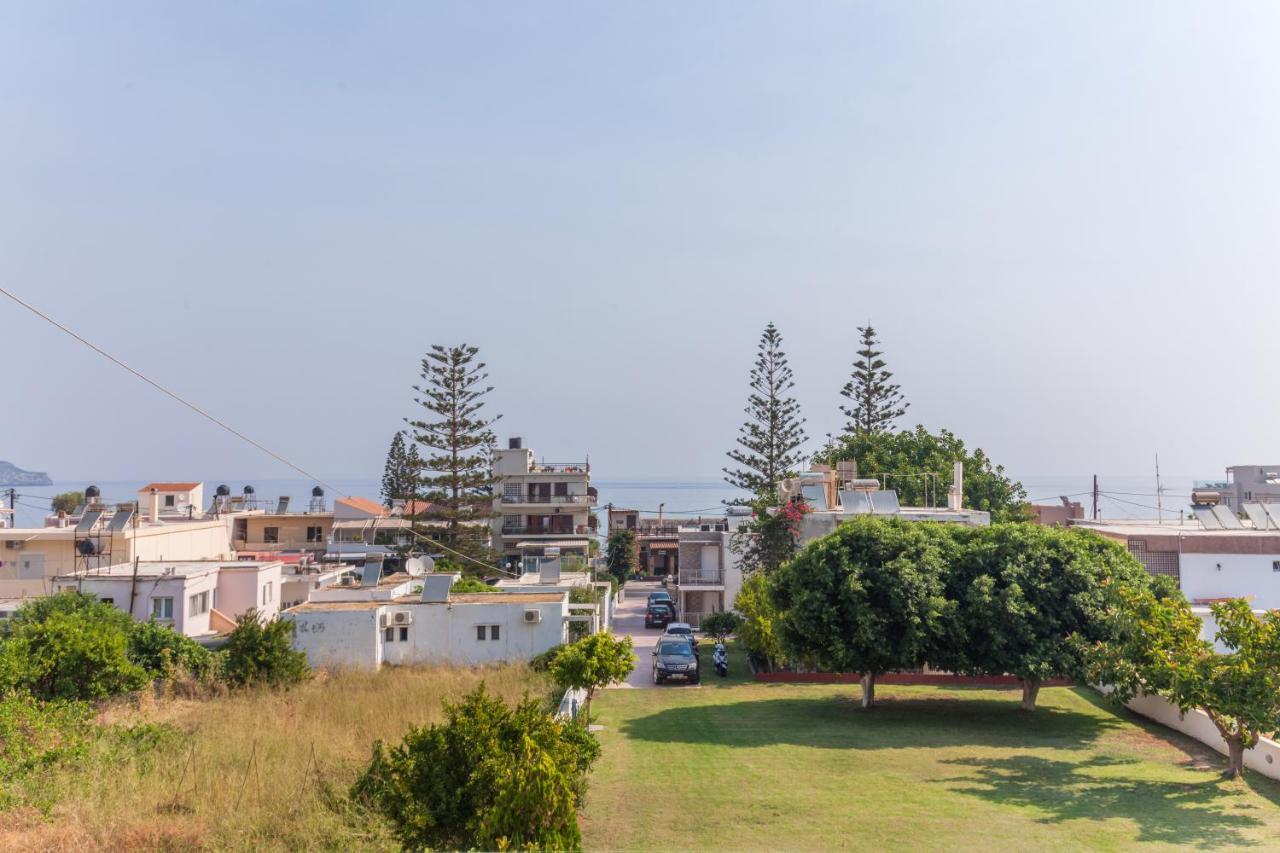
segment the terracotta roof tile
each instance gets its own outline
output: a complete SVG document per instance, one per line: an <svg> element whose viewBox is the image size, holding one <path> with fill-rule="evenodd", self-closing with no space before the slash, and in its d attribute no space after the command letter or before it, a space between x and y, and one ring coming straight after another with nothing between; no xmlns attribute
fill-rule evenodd
<svg viewBox="0 0 1280 853"><path fill-rule="evenodd" d="M158 492L168 492L189 491L203 485L199 482L154 482L146 485L139 489L139 492L150 492L153 488Z"/></svg>

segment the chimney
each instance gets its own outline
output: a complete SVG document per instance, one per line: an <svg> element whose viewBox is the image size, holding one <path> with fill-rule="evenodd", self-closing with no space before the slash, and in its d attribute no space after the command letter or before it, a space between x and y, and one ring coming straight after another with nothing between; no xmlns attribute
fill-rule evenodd
<svg viewBox="0 0 1280 853"><path fill-rule="evenodd" d="M948 497L948 509L955 511L961 510L963 505L963 463L959 461L954 463L953 474L953 482L949 490Z"/></svg>
<svg viewBox="0 0 1280 853"><path fill-rule="evenodd" d="M460 573L439 572L426 574L421 578L422 586L421 601L425 603L442 603L449 601L449 591L453 584L462 577Z"/></svg>
<svg viewBox="0 0 1280 853"><path fill-rule="evenodd" d="M150 491L150 505L149 514L150 520L154 523L159 521L159 499L158 490L153 487Z"/></svg>

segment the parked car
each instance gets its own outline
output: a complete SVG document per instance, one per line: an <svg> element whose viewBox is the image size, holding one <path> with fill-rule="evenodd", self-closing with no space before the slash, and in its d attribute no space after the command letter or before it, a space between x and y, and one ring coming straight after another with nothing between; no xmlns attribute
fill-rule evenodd
<svg viewBox="0 0 1280 853"><path fill-rule="evenodd" d="M670 622L665 626L664 637L672 636L678 638L687 639L690 643L694 650L695 654L698 652L698 642L693 629L689 624L681 622Z"/></svg>
<svg viewBox="0 0 1280 853"><path fill-rule="evenodd" d="M671 594L664 590L659 590L648 593L647 605L652 605L660 601L672 602Z"/></svg>
<svg viewBox="0 0 1280 853"><path fill-rule="evenodd" d="M659 641L653 652L652 678L655 684L661 684L671 678L681 678L692 684L699 684L700 676L699 660L690 642L681 638L663 636Z"/></svg>
<svg viewBox="0 0 1280 853"><path fill-rule="evenodd" d="M646 609L645 620L645 628L665 628L670 622L674 620L674 613L672 608L668 603L660 602L650 606Z"/></svg>

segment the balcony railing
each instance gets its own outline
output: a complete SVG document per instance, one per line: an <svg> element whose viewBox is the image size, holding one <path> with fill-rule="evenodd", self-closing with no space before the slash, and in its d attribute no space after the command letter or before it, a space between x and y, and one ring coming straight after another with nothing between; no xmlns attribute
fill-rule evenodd
<svg viewBox="0 0 1280 853"><path fill-rule="evenodd" d="M723 570L682 569L678 572L678 584L683 585L724 585L724 574Z"/></svg>
<svg viewBox="0 0 1280 853"><path fill-rule="evenodd" d="M524 494L510 495L504 494L501 499L503 504L573 504L590 506L596 504L596 496L582 494L560 495L538 495Z"/></svg>
<svg viewBox="0 0 1280 853"><path fill-rule="evenodd" d="M502 536L572 536L589 534L589 529L587 525L579 525L569 530L553 530L545 527L511 526L504 525L501 530Z"/></svg>
<svg viewBox="0 0 1280 853"><path fill-rule="evenodd" d="M589 464L585 462L555 463L544 463L535 463L531 469L531 473L589 473Z"/></svg>

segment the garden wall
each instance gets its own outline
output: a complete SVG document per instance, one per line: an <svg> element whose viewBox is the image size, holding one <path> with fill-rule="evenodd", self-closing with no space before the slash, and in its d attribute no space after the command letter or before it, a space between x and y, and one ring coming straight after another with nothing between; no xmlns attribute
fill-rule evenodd
<svg viewBox="0 0 1280 853"><path fill-rule="evenodd" d="M904 673L886 673L876 677L876 685L916 685L1020 688L1021 683L1017 677L1008 675L979 677L957 675L945 673ZM859 673L804 672L766 672L756 671L753 680L760 682L789 683L856 684L862 679ZM1042 683L1041 687L1073 686L1071 679L1052 679Z"/></svg>
<svg viewBox="0 0 1280 853"><path fill-rule="evenodd" d="M1136 713L1189 736L1209 746L1224 756L1228 753L1227 745L1206 713L1197 710L1184 714L1173 704L1158 696L1143 695L1126 704L1128 708ZM1280 780L1280 745L1274 740L1262 738L1256 747L1244 751L1244 762L1246 767L1270 778Z"/></svg>

